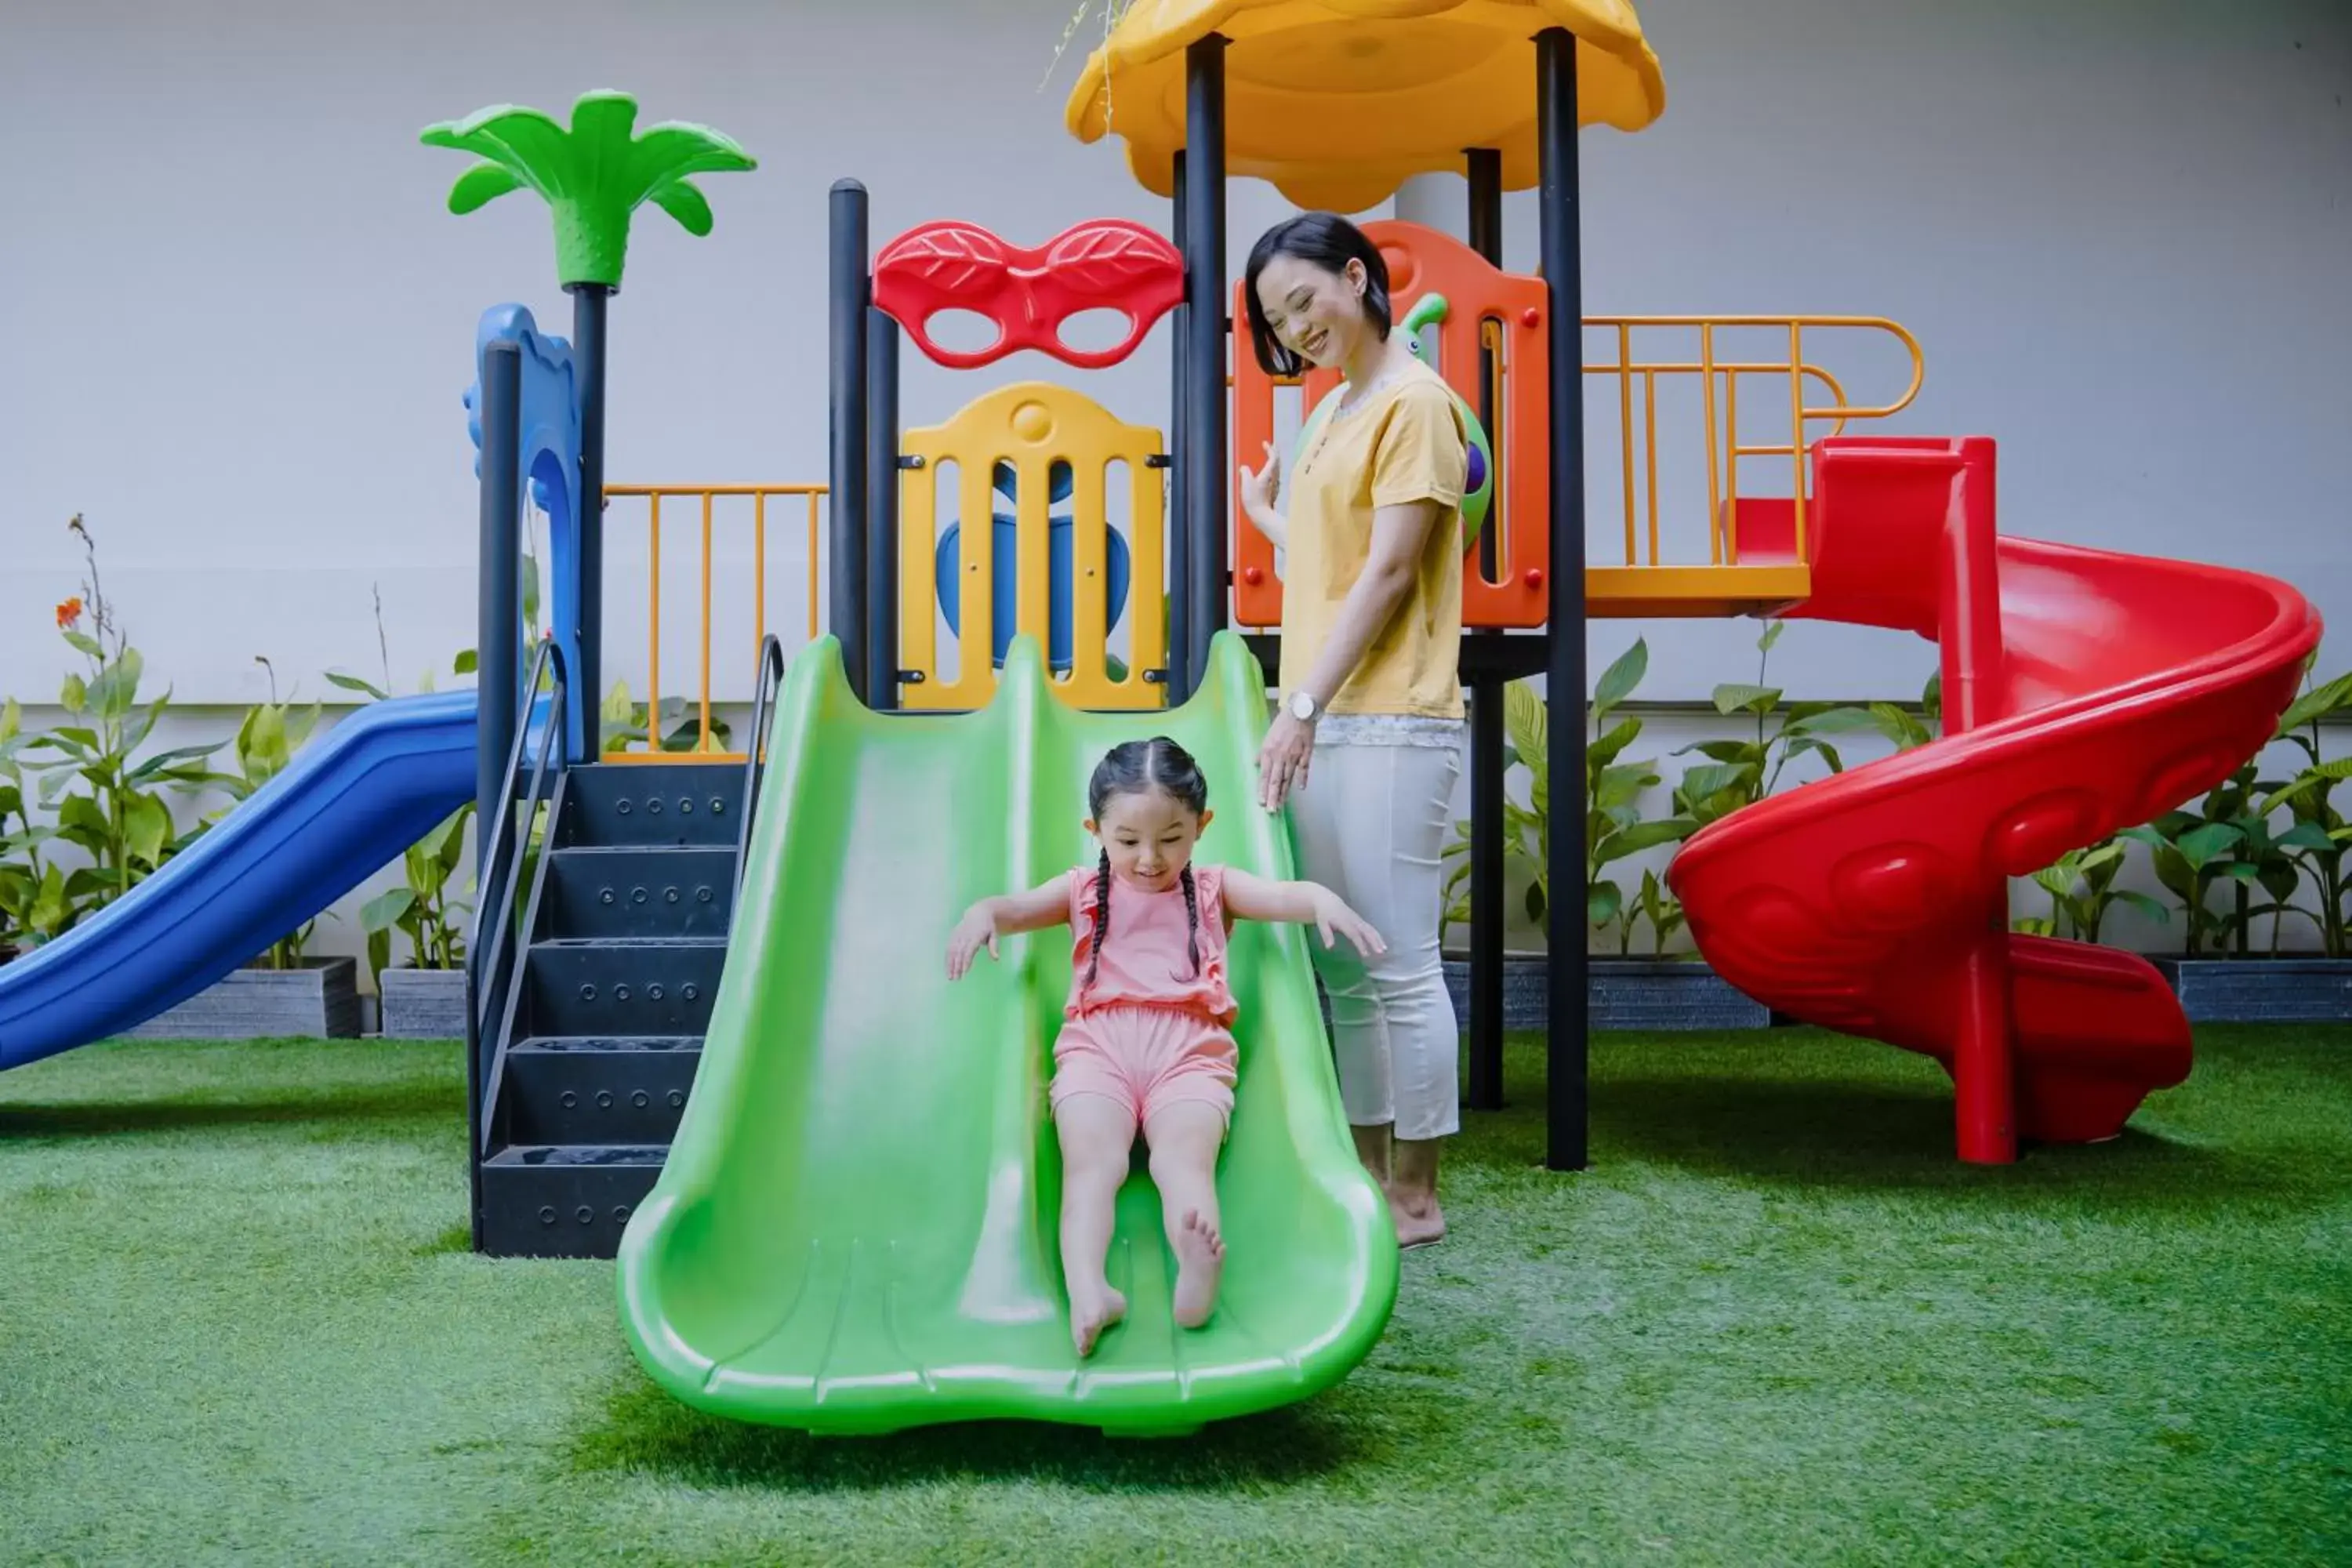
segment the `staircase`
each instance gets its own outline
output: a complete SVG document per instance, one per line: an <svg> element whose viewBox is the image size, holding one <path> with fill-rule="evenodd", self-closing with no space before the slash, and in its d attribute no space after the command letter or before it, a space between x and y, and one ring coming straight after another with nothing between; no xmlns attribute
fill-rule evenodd
<svg viewBox="0 0 2352 1568"><path fill-rule="evenodd" d="M630 1213L653 1187L688 1099L723 966L733 901L745 773L740 764L605 764L571 767L556 784L551 828L541 862L525 867L522 978L484 1054L491 1068L478 1169L479 1249L492 1256L613 1258Z"/></svg>

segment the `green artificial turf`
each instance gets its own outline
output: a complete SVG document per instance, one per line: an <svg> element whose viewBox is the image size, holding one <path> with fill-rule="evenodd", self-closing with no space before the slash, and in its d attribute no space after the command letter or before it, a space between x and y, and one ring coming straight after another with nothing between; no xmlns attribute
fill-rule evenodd
<svg viewBox="0 0 2352 1568"><path fill-rule="evenodd" d="M1932 1065L1885 1048L1804 1032L1598 1040L1594 1056L1594 1169L1572 1178L1542 1173L1538 1052L1514 1047L1510 1111L1471 1117L1446 1178L1453 1239L1406 1258L1397 1316L1369 1363L1322 1399L1181 1441L1123 1445L1084 1431L1003 1426L826 1443L697 1415L650 1389L622 1345L608 1263L489 1262L467 1251L459 1056L449 1045L364 1042L102 1046L0 1076L0 1562L845 1562L1657 1563L2352 1561L2352 1030L2206 1030L2191 1082L2154 1099L2122 1140L1984 1171L1952 1163L1948 1092Z"/></svg>

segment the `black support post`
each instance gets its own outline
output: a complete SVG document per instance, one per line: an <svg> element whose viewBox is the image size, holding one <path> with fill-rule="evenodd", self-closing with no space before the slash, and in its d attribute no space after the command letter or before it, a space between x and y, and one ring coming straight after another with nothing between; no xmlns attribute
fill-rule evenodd
<svg viewBox="0 0 2352 1568"><path fill-rule="evenodd" d="M503 909L500 887L487 858L499 814L510 809L503 795L516 726L520 616L520 350L512 341L489 344L483 365L480 417L476 823L477 908L494 911ZM487 1046L476 1028L481 988L496 981L480 968L490 944L486 929L469 949L467 1003L469 1167L473 1173L477 1247L479 1244L479 1159ZM565 716L556 711L548 721L562 726Z"/></svg>
<svg viewBox="0 0 2352 1568"><path fill-rule="evenodd" d="M1505 904L1505 679L1490 673L1474 677L1471 692L1471 936L1467 1104L1475 1110L1499 1110L1504 1104L1503 1082ZM1501 266L1501 156L1496 149L1472 149L1466 154L1469 201L1467 232L1470 247L1491 264ZM1507 445L1496 426L1493 353L1481 343L1477 405L1499 468ZM1480 571L1491 579L1497 559L1496 539L1504 524L1502 476L1495 475L1494 503L1479 542Z"/></svg>
<svg viewBox="0 0 2352 1568"><path fill-rule="evenodd" d="M870 297L867 193L858 181L845 179L834 184L829 196L829 632L839 640L849 684L863 700L873 700L867 673L866 605L866 326Z"/></svg>
<svg viewBox="0 0 2352 1568"><path fill-rule="evenodd" d="M1185 678L1189 638L1191 531L1189 511L1187 365L1190 348L1187 309L1181 302L1171 313L1171 388L1166 584L1169 599L1165 662L1169 706L1178 706L1189 698L1191 687ZM1172 239L1188 269L1185 158L1181 150L1172 158Z"/></svg>
<svg viewBox="0 0 2352 1568"><path fill-rule="evenodd" d="M1549 953L1548 1167L1556 1171L1581 1170L1588 1165L1588 973L1583 897L1585 850L1580 798L1586 763L1585 519L1577 89L1574 37L1556 26L1538 35L1539 218L1543 275L1548 288L1547 322L1551 467L1548 692L1549 775L1555 783L1548 873L1553 898Z"/></svg>
<svg viewBox="0 0 2352 1568"><path fill-rule="evenodd" d="M898 387L899 331L897 322L885 311L874 308L867 317L866 367L867 509L871 525L866 530L866 648L867 705L878 710L895 709L898 702L897 613L898 603L899 394Z"/></svg>
<svg viewBox="0 0 2352 1568"><path fill-rule="evenodd" d="M516 342L501 341L488 345L484 367L481 419L478 654L477 858L479 908L497 908L497 889L484 884L488 868L482 861L501 802L517 717L520 521L520 352Z"/></svg>
<svg viewBox="0 0 2352 1568"><path fill-rule="evenodd" d="M1228 471L1227 321L1225 296L1225 38L1213 35L1188 47L1185 166L1185 426L1189 534L1186 693L1196 689L1206 668L1211 638L1225 626L1229 587L1227 505L1232 481Z"/></svg>
<svg viewBox="0 0 2352 1568"><path fill-rule="evenodd" d="M607 355L607 309L612 289L603 284L573 284L574 347L582 371L578 494L580 583L576 634L580 668L572 673L571 701L577 702L583 716L583 761L593 760L601 752L600 710L605 447L605 398Z"/></svg>

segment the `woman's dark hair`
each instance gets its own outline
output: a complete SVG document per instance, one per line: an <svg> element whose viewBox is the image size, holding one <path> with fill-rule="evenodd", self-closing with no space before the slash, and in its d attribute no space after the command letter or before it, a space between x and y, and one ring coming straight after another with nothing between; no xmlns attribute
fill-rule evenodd
<svg viewBox="0 0 2352 1568"><path fill-rule="evenodd" d="M1160 736L1146 741L1131 741L1114 747L1096 767L1088 787L1089 816L1099 826L1107 804L1118 796L1160 789L1197 816L1207 808L1207 780L1193 758L1173 740ZM1101 853L1097 874L1093 928L1086 984L1090 985L1096 978L1109 921L1110 859L1106 847ZM1199 970L1197 890L1190 863L1180 876L1188 915L1188 952L1195 973Z"/></svg>
<svg viewBox="0 0 2352 1568"><path fill-rule="evenodd" d="M1288 219L1265 231L1254 247L1245 264L1244 295L1256 361L1270 376L1297 377L1306 369L1302 359L1280 342L1269 324L1256 288L1260 273L1277 257L1288 256L1305 260L1336 275L1341 273L1349 259L1362 263L1367 275L1367 287L1360 304L1382 341L1388 339L1392 322L1389 272L1380 250L1359 227L1345 218L1330 213L1310 212Z"/></svg>

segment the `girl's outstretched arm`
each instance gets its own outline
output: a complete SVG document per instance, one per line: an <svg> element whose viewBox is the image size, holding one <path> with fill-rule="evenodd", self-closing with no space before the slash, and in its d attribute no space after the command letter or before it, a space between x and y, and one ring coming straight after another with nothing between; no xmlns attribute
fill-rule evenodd
<svg viewBox="0 0 2352 1568"><path fill-rule="evenodd" d="M1067 922L1067 884L1064 878L1057 878L1025 892L982 899L968 910L950 933L947 970L951 980L959 980L968 971L979 949L984 944L992 959L998 955L998 938L1045 929Z"/></svg>
<svg viewBox="0 0 2352 1568"><path fill-rule="evenodd" d="M1272 881L1230 866L1224 872L1224 901L1227 909L1237 917L1263 921L1316 924L1326 948L1336 945L1335 933L1346 936L1365 957L1385 952L1385 943L1376 930L1328 889L1312 881Z"/></svg>

